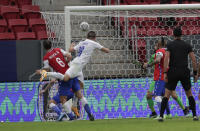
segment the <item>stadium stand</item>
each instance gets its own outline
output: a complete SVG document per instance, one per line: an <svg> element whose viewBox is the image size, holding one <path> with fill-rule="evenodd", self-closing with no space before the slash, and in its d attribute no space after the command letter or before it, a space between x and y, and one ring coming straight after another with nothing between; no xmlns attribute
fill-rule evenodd
<svg viewBox="0 0 200 131"><path fill-rule="evenodd" d="M36 40L36 36L34 32L17 32L16 35L17 40Z"/></svg>
<svg viewBox="0 0 200 131"><path fill-rule="evenodd" d="M0 5L9 5L10 1L9 3L9 0L0 0Z"/></svg>
<svg viewBox="0 0 200 131"><path fill-rule="evenodd" d="M16 39L14 33L12 32L3 32L5 33L0 33L0 40L15 40Z"/></svg>
<svg viewBox="0 0 200 131"><path fill-rule="evenodd" d="M19 7L22 7L24 5L32 5L32 0L16 0Z"/></svg>
<svg viewBox="0 0 200 131"><path fill-rule="evenodd" d="M41 18L41 15L39 6L27 5L22 5L21 9L21 13L26 19Z"/></svg>
<svg viewBox="0 0 200 131"><path fill-rule="evenodd" d="M0 0L0 33L4 33L6 34L1 34L0 39L1 40L15 40L13 39L21 40L25 40L29 39L30 40L37 39L42 40L40 39L45 39L49 38L47 36L46 27L44 19L41 19L40 7L36 5L32 5L32 0ZM13 36L14 34L14 38Z"/></svg>
<svg viewBox="0 0 200 131"><path fill-rule="evenodd" d="M0 12L1 14L6 20L11 19L16 19L20 18L20 14L19 9L17 6L0 6Z"/></svg>
<svg viewBox="0 0 200 131"><path fill-rule="evenodd" d="M47 32L45 31L38 31L37 33L36 31L37 40L41 40L48 39Z"/></svg>
<svg viewBox="0 0 200 131"><path fill-rule="evenodd" d="M24 32L28 31L28 24L26 19L11 19L9 20L8 21L8 25L10 30L11 28L11 31L15 33L20 32Z"/></svg>
<svg viewBox="0 0 200 131"><path fill-rule="evenodd" d="M43 19L29 19L29 26L32 30L33 31L35 32L40 31L46 31L46 27L45 20Z"/></svg>
<svg viewBox="0 0 200 131"><path fill-rule="evenodd" d="M7 30L7 23L5 19L0 19L0 33L6 32Z"/></svg>

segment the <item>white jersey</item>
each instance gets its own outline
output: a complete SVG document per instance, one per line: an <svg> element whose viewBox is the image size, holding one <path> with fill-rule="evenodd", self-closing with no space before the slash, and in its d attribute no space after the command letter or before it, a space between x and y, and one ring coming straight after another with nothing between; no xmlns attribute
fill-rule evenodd
<svg viewBox="0 0 200 131"><path fill-rule="evenodd" d="M92 40L86 39L85 41L81 41L79 44L74 47L74 50L78 51L78 56L71 62L74 63L81 64L82 67L88 63L92 54L95 49L102 49L103 47L103 46L96 42Z"/></svg>

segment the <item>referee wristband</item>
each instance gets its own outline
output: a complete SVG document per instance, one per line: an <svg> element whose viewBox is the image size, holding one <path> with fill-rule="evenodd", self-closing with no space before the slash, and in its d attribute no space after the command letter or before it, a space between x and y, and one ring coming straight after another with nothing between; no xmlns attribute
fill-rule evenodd
<svg viewBox="0 0 200 131"><path fill-rule="evenodd" d="M197 75L197 71L193 71L193 75Z"/></svg>

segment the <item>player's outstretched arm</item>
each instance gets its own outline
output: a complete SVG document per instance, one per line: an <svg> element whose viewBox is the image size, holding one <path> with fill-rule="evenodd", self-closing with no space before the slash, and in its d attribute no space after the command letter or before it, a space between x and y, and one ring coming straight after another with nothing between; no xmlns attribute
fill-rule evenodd
<svg viewBox="0 0 200 131"><path fill-rule="evenodd" d="M100 49L102 50L100 51L107 53L111 52L110 51L110 49L104 47Z"/></svg>
<svg viewBox="0 0 200 131"><path fill-rule="evenodd" d="M198 77L197 70L197 65L195 56L193 51L189 53L189 57L190 57L192 61L193 71L194 78L194 82L197 82Z"/></svg>
<svg viewBox="0 0 200 131"><path fill-rule="evenodd" d="M57 81L54 79L52 79L48 84L45 89L41 90L39 95L41 95L53 86L53 84Z"/></svg>

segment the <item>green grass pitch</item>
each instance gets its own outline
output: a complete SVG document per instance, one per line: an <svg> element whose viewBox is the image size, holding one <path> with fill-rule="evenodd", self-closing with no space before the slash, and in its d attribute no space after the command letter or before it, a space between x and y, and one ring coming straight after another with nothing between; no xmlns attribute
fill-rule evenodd
<svg viewBox="0 0 200 131"><path fill-rule="evenodd" d="M28 122L8 123L0 123L0 131L199 131L200 129L200 121L193 121L192 118L175 118L167 120L161 123L156 120L152 119L143 119L139 118L141 119L123 119L103 120L97 120L93 122L89 121L82 121L62 122Z"/></svg>

